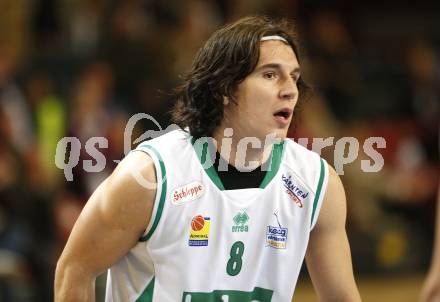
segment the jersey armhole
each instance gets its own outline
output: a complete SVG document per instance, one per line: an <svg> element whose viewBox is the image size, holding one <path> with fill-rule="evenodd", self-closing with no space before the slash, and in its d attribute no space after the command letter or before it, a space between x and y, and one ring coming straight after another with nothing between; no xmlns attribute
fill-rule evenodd
<svg viewBox="0 0 440 302"><path fill-rule="evenodd" d="M156 192L153 209L149 223L146 229L143 234L139 239L141 242L149 240L153 234L159 223L163 210L166 197L167 187L167 178L165 166L162 158L157 150L153 146L145 144L141 144L133 151L140 151L145 153L150 156L154 163L157 183Z"/></svg>
<svg viewBox="0 0 440 302"><path fill-rule="evenodd" d="M320 211L325 194L327 186L328 181L329 171L328 165L324 159L320 158L320 171L317 186L316 184L315 197L313 202L313 206L311 218L311 224L310 231L313 229L318 219Z"/></svg>

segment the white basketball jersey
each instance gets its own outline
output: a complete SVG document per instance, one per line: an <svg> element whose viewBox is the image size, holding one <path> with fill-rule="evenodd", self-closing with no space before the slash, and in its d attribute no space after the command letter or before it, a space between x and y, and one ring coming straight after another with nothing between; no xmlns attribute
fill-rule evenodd
<svg viewBox="0 0 440 302"><path fill-rule="evenodd" d="M265 177L259 188L225 190L212 163L212 156L207 144L200 140L193 142L188 134L181 130L176 130L157 138L143 143L136 149L148 153L154 161L159 182L152 217L145 233L133 249L108 270L106 301L203 302L211 301L232 302L260 301L287 302L291 300L306 251L310 233L317 220L328 179L328 167L324 160L314 153L288 139L279 144L274 145Z"/></svg>

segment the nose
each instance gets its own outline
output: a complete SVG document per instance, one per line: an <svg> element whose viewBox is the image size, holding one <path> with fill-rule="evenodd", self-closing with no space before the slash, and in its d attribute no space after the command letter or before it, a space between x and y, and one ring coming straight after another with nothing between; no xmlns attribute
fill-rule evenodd
<svg viewBox="0 0 440 302"><path fill-rule="evenodd" d="M289 76L290 77L286 77L282 84L280 88L279 95L280 98L286 100L294 100L298 93L297 83Z"/></svg>

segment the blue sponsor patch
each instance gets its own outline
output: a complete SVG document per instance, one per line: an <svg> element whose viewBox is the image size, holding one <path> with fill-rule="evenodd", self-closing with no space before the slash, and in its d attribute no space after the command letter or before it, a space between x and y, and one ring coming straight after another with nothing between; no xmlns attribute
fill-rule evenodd
<svg viewBox="0 0 440 302"><path fill-rule="evenodd" d="M288 229L286 228L271 226L269 226L271 225L267 226L267 232L266 236L267 244L272 247L278 249L284 249L286 248L287 238Z"/></svg>

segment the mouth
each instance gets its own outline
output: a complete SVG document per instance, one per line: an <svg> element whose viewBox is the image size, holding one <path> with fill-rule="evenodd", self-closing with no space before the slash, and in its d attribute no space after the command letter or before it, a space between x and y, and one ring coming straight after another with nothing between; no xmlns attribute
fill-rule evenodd
<svg viewBox="0 0 440 302"><path fill-rule="evenodd" d="M283 109L276 111L273 115L278 123L279 123L283 126L290 123L290 119L293 113L293 111L289 108L283 108Z"/></svg>

